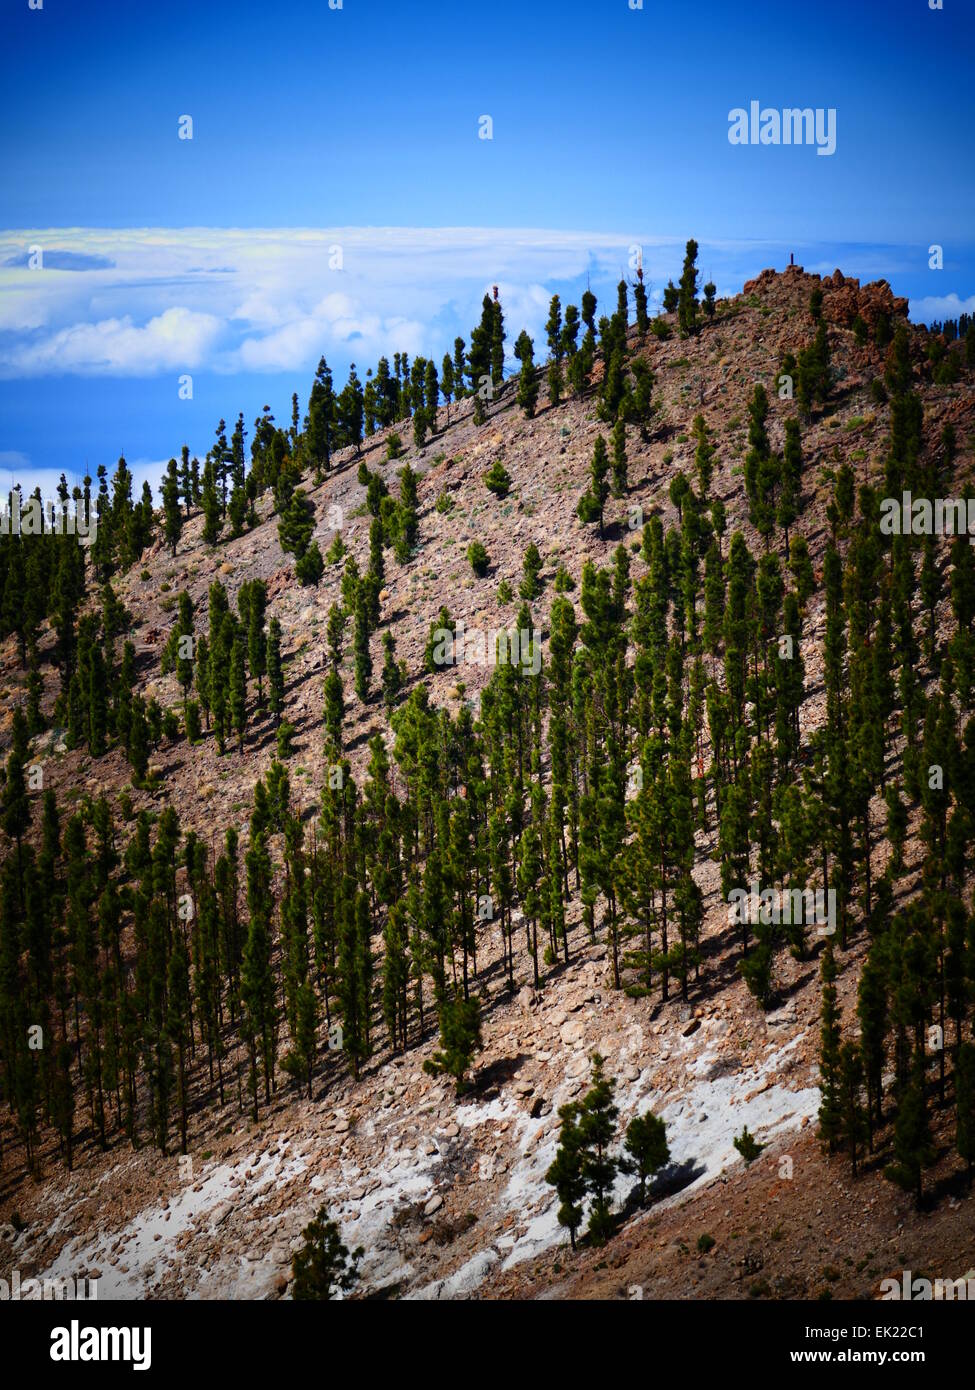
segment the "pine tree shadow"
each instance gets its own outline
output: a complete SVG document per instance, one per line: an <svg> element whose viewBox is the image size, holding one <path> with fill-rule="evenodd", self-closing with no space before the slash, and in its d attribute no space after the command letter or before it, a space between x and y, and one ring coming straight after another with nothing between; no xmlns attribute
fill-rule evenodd
<svg viewBox="0 0 975 1390"><path fill-rule="evenodd" d="M654 1202L675 1195L685 1189L704 1175L707 1169L692 1158L678 1164L672 1163L660 1170L648 1187L649 1195Z"/></svg>
<svg viewBox="0 0 975 1390"><path fill-rule="evenodd" d="M680 1164L669 1164L659 1171L653 1179L647 1181L644 1200L640 1201L640 1183L635 1181L624 1199L620 1215L621 1223L638 1216L649 1214L657 1203L682 1191L703 1176L707 1170L692 1158Z"/></svg>
<svg viewBox="0 0 975 1390"><path fill-rule="evenodd" d="M530 1054L519 1053L514 1056L501 1057L482 1068L475 1068L472 1088L469 1094L479 1101L486 1101L497 1097L502 1087L512 1081L526 1062L531 1060Z"/></svg>

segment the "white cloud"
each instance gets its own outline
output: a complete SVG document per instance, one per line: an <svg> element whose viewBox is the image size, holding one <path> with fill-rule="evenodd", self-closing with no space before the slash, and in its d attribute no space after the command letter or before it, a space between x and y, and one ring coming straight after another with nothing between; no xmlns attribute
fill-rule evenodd
<svg viewBox="0 0 975 1390"><path fill-rule="evenodd" d="M909 305L911 319L916 322L921 322L929 324L933 321L943 322L948 319L958 319L961 313L975 314L975 294L965 299L961 299L956 292L941 296L928 296L917 298L911 298Z"/></svg>
<svg viewBox="0 0 975 1390"><path fill-rule="evenodd" d="M68 373L85 375L148 376L160 371L197 367L203 362L220 336L222 325L215 316L175 306L152 318L142 327L135 325L130 316L69 325L39 340L12 348L0 347L0 369L8 376L29 376Z"/></svg>

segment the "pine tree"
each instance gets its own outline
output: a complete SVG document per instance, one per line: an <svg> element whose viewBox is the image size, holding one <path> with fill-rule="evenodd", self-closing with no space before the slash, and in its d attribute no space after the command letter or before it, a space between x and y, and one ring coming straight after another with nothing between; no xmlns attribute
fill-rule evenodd
<svg viewBox="0 0 975 1390"><path fill-rule="evenodd" d="M561 399L563 386L562 363L564 351L561 305L559 295L554 295L550 302L549 316L545 326L547 335L549 354L548 387L550 405L557 406Z"/></svg>
<svg viewBox="0 0 975 1390"><path fill-rule="evenodd" d="M313 508L300 488L293 493L287 506L278 523L278 538L283 551L294 554L299 561L304 556L309 547L315 524Z"/></svg>
<svg viewBox="0 0 975 1390"><path fill-rule="evenodd" d="M149 732L146 720L145 705L141 697L136 696L132 698L127 738L127 756L133 772L133 780L136 785L142 785L145 781L148 769L149 739Z"/></svg>
<svg viewBox="0 0 975 1390"><path fill-rule="evenodd" d="M820 319L812 345L801 350L798 356L798 370L796 388L796 398L801 410L808 415L816 403L824 404L828 397L831 381L828 340L825 322Z"/></svg>
<svg viewBox="0 0 975 1390"><path fill-rule="evenodd" d="M317 542L312 541L306 550L296 562L295 573L297 580L304 586L316 587L324 571L324 561Z"/></svg>
<svg viewBox="0 0 975 1390"><path fill-rule="evenodd" d="M450 420L450 405L453 398L455 387L455 378L454 365L449 354L445 353L442 360L440 378L440 389L447 409L446 424L449 428Z"/></svg>
<svg viewBox="0 0 975 1390"><path fill-rule="evenodd" d="M230 699L230 713L233 727L238 734L238 747L242 752L244 745L244 733L247 725L246 708L247 704L246 693L246 670L243 638L239 632L235 636L231 650L229 687Z"/></svg>
<svg viewBox="0 0 975 1390"><path fill-rule="evenodd" d="M340 753L342 748L342 724L344 716L343 684L337 668L333 667L326 676L324 688L324 722L329 744L336 754Z"/></svg>
<svg viewBox="0 0 975 1390"><path fill-rule="evenodd" d="M394 705L402 684L402 674L395 657L395 641L391 632L387 631L383 635L382 641L383 649L383 663L381 679L383 697L388 709Z"/></svg>
<svg viewBox="0 0 975 1390"><path fill-rule="evenodd" d="M582 1174L586 1190L591 1199L588 1232L594 1244L602 1244L612 1232L613 1220L610 1211L611 1191L618 1163L608 1153L614 1138L618 1109L613 1100L615 1081L604 1074L604 1060L597 1052L592 1057L591 1086L580 1104L579 1121L580 1141L583 1153Z"/></svg>
<svg viewBox="0 0 975 1390"><path fill-rule="evenodd" d="M295 1038L295 1053L298 1064L303 1068L308 1098L312 1099L312 1081L317 1049L318 1003L314 987L310 979L305 978L299 986L297 998L297 1022Z"/></svg>
<svg viewBox="0 0 975 1390"><path fill-rule="evenodd" d="M635 1174L640 1181L639 1200L641 1207L646 1202L646 1180L668 1163L670 1156L664 1120L648 1112L641 1116L635 1116L630 1122L625 1133L624 1148L628 1156L620 1161L620 1167L625 1172Z"/></svg>
<svg viewBox="0 0 975 1390"><path fill-rule="evenodd" d="M213 465L209 457L204 465L202 489L202 507L204 516L203 541L209 545L215 545L222 529L220 501L216 483Z"/></svg>
<svg viewBox="0 0 975 1390"><path fill-rule="evenodd" d="M864 1072L860 1049L852 1042L844 1042L841 1047L839 1056L841 1125L844 1144L849 1151L853 1177L857 1176L859 1155L866 1136L866 1120L862 1099Z"/></svg>
<svg viewBox="0 0 975 1390"><path fill-rule="evenodd" d="M886 973L877 950L872 948L862 969L859 983L857 1012L860 1025L860 1043L864 1066L868 1139L872 1143L872 1133L874 1122L879 1127L883 1118L883 1074L886 1060L885 1047L887 1028L887 992Z"/></svg>
<svg viewBox="0 0 975 1390"><path fill-rule="evenodd" d="M258 1061L263 1072L265 1103L270 1104L273 1072L274 978L271 960L270 922L272 869L263 829L253 839L246 857L247 877L247 901L250 920L242 958L241 995L244 1007L243 1032L247 1042L250 1059L250 1088L254 1120L258 1120Z"/></svg>
<svg viewBox="0 0 975 1390"><path fill-rule="evenodd" d="M197 694L201 708L203 709L208 730L210 725L211 697L211 682L209 666L209 644L206 636L202 635L196 643L196 666L195 681Z"/></svg>
<svg viewBox="0 0 975 1390"><path fill-rule="evenodd" d="M605 503L609 496L609 485L607 479L609 464L605 441L602 435L597 435L590 467L590 485L580 499L577 509L578 517L585 523L590 524L598 522L600 538L603 534L603 519Z"/></svg>
<svg viewBox="0 0 975 1390"><path fill-rule="evenodd" d="M372 665L369 647L370 629L368 615L366 593L360 584L355 603L355 620L353 646L355 679L355 690L360 701L366 702L369 698L369 690L372 671Z"/></svg>
<svg viewBox="0 0 975 1390"><path fill-rule="evenodd" d="M336 443L346 446L353 445L358 455L361 447L364 419L364 397L361 383L357 375L355 363L351 363L347 382L338 397L335 410L338 436Z"/></svg>
<svg viewBox="0 0 975 1390"><path fill-rule="evenodd" d="M490 367L492 383L496 391L501 385L503 380L504 346L505 336L503 314L500 299L493 302L491 321L490 352Z"/></svg>
<svg viewBox="0 0 975 1390"><path fill-rule="evenodd" d="M189 519L192 507L196 501L193 476L188 445L184 444L181 449L181 459L179 473L179 490L184 502L186 510L186 518ZM197 470L199 466L198 461L194 460Z"/></svg>
<svg viewBox="0 0 975 1390"><path fill-rule="evenodd" d="M893 1145L895 1162L889 1170L890 1176L906 1190L914 1192L916 1208L920 1210L923 1199L923 1171L933 1160L934 1156L924 1094L924 1077L920 1065L916 1064L910 1081L900 1098L895 1119Z"/></svg>
<svg viewBox="0 0 975 1390"><path fill-rule="evenodd" d="M628 484L628 468L626 448L625 421L621 416L616 422L612 431L613 459L612 467L613 483L613 495L618 498L626 496Z"/></svg>
<svg viewBox="0 0 975 1390"><path fill-rule="evenodd" d="M691 238L686 245L686 253L680 283L677 307L679 324L682 335L690 335L696 331L698 306L697 295L697 271L696 266L698 243Z"/></svg>
<svg viewBox="0 0 975 1390"><path fill-rule="evenodd" d="M323 1206L302 1233L304 1244L295 1254L292 1265L293 1280L292 1297L299 1301L326 1301L348 1292L354 1287L358 1274L356 1269L365 1251L359 1246L351 1255L342 1241L337 1223L329 1220L327 1208Z"/></svg>
<svg viewBox="0 0 975 1390"><path fill-rule="evenodd" d="M305 447L319 474L329 468L335 427L335 413L336 407L331 372L323 356L318 365L309 400L307 425L304 436Z"/></svg>
<svg viewBox="0 0 975 1390"><path fill-rule="evenodd" d="M391 1051L405 1053L408 1046L408 988L411 966L407 925L408 908L406 901L398 900L390 905L383 933L384 948L382 1004L384 1020L389 1034Z"/></svg>
<svg viewBox="0 0 975 1390"><path fill-rule="evenodd" d="M343 880L340 898L340 920L338 940L338 1000L342 1023L342 1048L352 1065L354 1076L358 1078L360 1064L369 1054L369 1022L370 984L372 969L370 934L370 916L367 894L356 893L354 881L347 874Z"/></svg>
<svg viewBox="0 0 975 1390"><path fill-rule="evenodd" d="M956 1143L957 1151L966 1164L968 1185L971 1190L975 1160L975 1044L967 1040L958 1049L955 1062Z"/></svg>
<svg viewBox="0 0 975 1390"><path fill-rule="evenodd" d="M175 668L176 674L183 691L184 708L193 682L194 616L194 608L191 597L186 591L182 591L177 598L177 620L162 655L161 668L164 673Z"/></svg>
<svg viewBox="0 0 975 1390"><path fill-rule="evenodd" d="M533 342L524 329L515 343L514 353L521 365L517 396L517 402L524 411L526 418L533 418L536 409L539 391L537 375L534 360L534 351Z"/></svg>
<svg viewBox="0 0 975 1390"><path fill-rule="evenodd" d="M641 343L645 338L649 324L647 291L643 281L643 273L642 268L638 270L638 277L634 287L635 316L638 333Z"/></svg>
<svg viewBox="0 0 975 1390"><path fill-rule="evenodd" d="M777 521L783 532L784 557L789 558L789 529L799 516L803 463L800 426L797 418L791 417L785 421L785 442L782 466L782 485L777 508Z"/></svg>
<svg viewBox="0 0 975 1390"><path fill-rule="evenodd" d="M529 949L532 956L534 989L540 986L538 946L538 919L543 904L539 889L542 873L541 841L537 827L533 824L528 824L521 838L516 878L523 905Z"/></svg>
<svg viewBox="0 0 975 1390"><path fill-rule="evenodd" d="M454 390L458 401L469 393L464 383L468 370L467 356L463 337L456 337L454 341L453 366Z"/></svg>
<svg viewBox="0 0 975 1390"><path fill-rule="evenodd" d="M167 1012L166 1031L170 1040L175 1044L178 1062L177 1069L177 1103L179 1111L180 1152L185 1154L187 1149L188 1101L187 1082L187 1051L190 1040L190 984L189 959L185 943L177 937L171 952L167 980Z"/></svg>
<svg viewBox="0 0 975 1390"><path fill-rule="evenodd" d="M2 789L2 826L5 834L15 842L17 854L17 874L19 901L24 904L24 864L23 841L30 824L31 814L24 773L24 763L25 755L22 749L14 748L7 759L5 780Z"/></svg>
<svg viewBox="0 0 975 1390"><path fill-rule="evenodd" d="M239 593L238 602L241 619L246 629L247 649L247 663L251 677L258 681L258 699L263 705L263 680L268 668L267 638L265 632L267 594L266 583L258 578L247 585L246 613L240 606L241 601Z"/></svg>
<svg viewBox="0 0 975 1390"><path fill-rule="evenodd" d="M819 1109L819 1134L832 1153L835 1149L842 1133L842 1097L840 1068L841 1039L835 983L837 974L831 939L826 938L821 964L822 994L820 1059L820 1081L821 1101Z"/></svg>
<svg viewBox="0 0 975 1390"><path fill-rule="evenodd" d="M697 474L699 495L702 502L706 501L710 490L713 473L715 451L709 440L709 432L703 416L698 414L693 421L693 433L696 441L695 460L695 469Z"/></svg>
<svg viewBox="0 0 975 1390"><path fill-rule="evenodd" d="M166 542L171 547L171 553L175 557L182 530L182 514L180 504L180 490L176 459L170 459L167 468L167 472L161 488L164 517L164 534Z"/></svg>
<svg viewBox="0 0 975 1390"><path fill-rule="evenodd" d="M559 1108L560 1132L555 1158L545 1173L545 1181L555 1187L559 1199L558 1222L569 1230L572 1250L576 1249L576 1233L581 1225L583 1217L582 1203L586 1192L586 1183L583 1175L584 1143L579 1121L580 1107L579 1102L571 1102Z"/></svg>
<svg viewBox="0 0 975 1390"><path fill-rule="evenodd" d="M440 393L440 385L436 368L432 360L428 360L425 365L423 385L423 397L428 427L431 432L435 432Z"/></svg>
<svg viewBox="0 0 975 1390"><path fill-rule="evenodd" d="M775 518L774 494L780 479L780 463L772 453L766 429L766 423L769 406L767 394L762 383L757 383L749 405L749 449L744 460L744 479L749 502L749 518L767 543Z"/></svg>
<svg viewBox="0 0 975 1390"><path fill-rule="evenodd" d="M535 543L531 542L526 549L523 559L522 570L523 577L519 589L519 596L524 600L529 603L535 600L541 592L539 577L542 567L542 561L540 553Z"/></svg>
<svg viewBox="0 0 975 1390"><path fill-rule="evenodd" d="M424 1071L432 1075L445 1073L455 1080L455 1095L460 1098L470 1087L470 1083L465 1082L465 1077L471 1066L474 1054L481 1046L480 1000L476 997L465 998L459 990L443 999L440 1005L440 1049L423 1064Z"/></svg>
<svg viewBox="0 0 975 1390"><path fill-rule="evenodd" d="M400 502L397 515L399 527L395 548L396 557L400 564L405 564L417 542L419 533L418 508L418 476L408 463L397 472L401 485Z"/></svg>

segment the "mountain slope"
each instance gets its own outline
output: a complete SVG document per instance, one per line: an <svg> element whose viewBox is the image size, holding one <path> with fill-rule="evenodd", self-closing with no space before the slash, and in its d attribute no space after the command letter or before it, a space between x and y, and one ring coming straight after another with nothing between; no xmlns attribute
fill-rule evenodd
<svg viewBox="0 0 975 1390"><path fill-rule="evenodd" d="M18 1222L0 1233L0 1266L63 1274L99 1271L102 1296L275 1296L287 1291L291 1253L313 1211L324 1199L350 1245L364 1245L360 1290L367 1295L465 1296L477 1291L522 1296L542 1281L557 1295L619 1296L618 1284L647 1284L647 1294L686 1294L684 1260L653 1261L647 1250L658 1240L693 1242L726 1208L742 1218L763 1198L825 1234L795 1253L800 1264L768 1289L784 1298L818 1290L833 1224L828 1183L846 1181L846 1159L814 1154L820 988L817 958L775 957L776 1009L762 1011L736 971L739 951L717 867L715 818L696 835L694 877L704 897L700 972L685 1001L616 991L601 910L596 941L588 939L578 892L565 907L572 960L547 966L537 994L517 908L517 994L509 998L500 925L481 928L475 989L482 1000L484 1048L475 1061L475 1090L458 1102L448 1081L421 1070L437 1047L431 1029L401 1057L381 1043L356 1080L337 1056L324 1055L311 1102L283 1079L256 1125L241 1109L232 1083L223 1107L202 1104L205 1066L194 1072L188 1155L193 1163L117 1142L104 1154L87 1134L69 1175L49 1134L39 1154L42 1179L27 1178L6 1113L0 1213ZM499 582L518 588L526 546L538 545L545 587L533 610L545 643L556 572L562 565L578 584L585 560L608 567L619 544L628 546L634 580L648 572L639 548L643 522L659 515L665 530L679 523L669 486L678 472L694 477L693 417L703 414L717 451L711 494L727 506L727 536L740 529L756 557L764 544L750 522L741 467L748 447L748 400L757 381L769 391L769 443L779 453L795 404L775 392L784 355L810 343L809 296L821 288L835 382L827 404L803 422L803 505L796 529L807 537L816 583L803 632L805 687L799 718L804 746L826 720L823 655L827 618L822 579L832 481L821 471L851 464L857 482L883 484L891 411L870 388L883 374L884 352L852 326L903 319L906 307L883 282L862 288L838 274L824 282L796 267L762 274L691 338L628 340L656 374L654 420L628 432L629 486L625 498L609 501L604 536L576 517L597 436L610 433L595 411L599 369L588 394L523 418L509 383L478 427L467 399L439 412L433 440L384 463L385 431L338 455L320 488L306 480L323 552L331 539L330 508L343 511L342 539L364 574L369 561L369 521L358 463L382 474L394 495L404 459L419 473L419 548L405 565L387 554L381 630L372 636L373 673L382 667L381 631L391 631L411 685L426 682L432 703L451 712L474 708L492 673L487 665L423 673L423 653L441 605L475 633L513 624L518 603L499 603ZM159 540L115 585L135 620L138 690L168 708L182 703L177 679L158 670L176 593L186 590L202 616L210 583L221 580L233 605L241 584L260 577L283 632L287 716L297 730L289 766L293 808L312 828L330 763L321 726L328 608L341 600L341 564L330 565L317 588L299 587L265 494L253 531L207 548L200 514L187 523L174 558ZM585 1252L572 1275L561 1228L544 1174L555 1153L559 1106L583 1093L592 1048L607 1057L623 1119L650 1107L666 1119L672 1160L660 1189L661 1208L623 1228L604 1271L597 1252ZM131 789L132 813L175 805L182 825L213 845L231 823L245 830L255 785L275 759L273 720L254 711L242 750L163 739L151 760L160 773L155 790ZM931 450L949 422L957 433L956 485L971 477L975 398L970 371L956 386L935 385L923 356L927 333L910 328L914 372ZM94 760L50 731L31 750L66 808L84 793L116 798L132 773L119 747ZM354 701L347 657L344 750L359 786L365 780L373 733L394 742L380 700ZM864 1207L886 1206L860 1285L896 1264L889 1218L907 1203L871 1172ZM850 1031L868 936L859 931L840 955L839 1009ZM925 1234L930 1261L965 1262L946 1207ZM897 904L917 889L926 855L913 806ZM945 1203L962 1199L946 1123L936 1122ZM745 1125L771 1150L746 1171L731 1142ZM25 678L12 639L2 656L9 705L22 696ZM735 1270L713 1278L703 1270L694 1295L747 1293ZM499 459L513 480L506 500L490 495L482 475ZM486 544L491 570L474 577L465 553L472 540ZM787 1151L799 1173L792 1185L768 1166ZM878 829L873 870L881 875L890 851ZM270 840L280 890L282 838ZM618 1178L615 1197L626 1204L634 1184ZM406 794L402 773L393 762L391 791ZM52 714L56 683L49 671L44 705ZM943 599L938 622L947 631L949 603Z"/></svg>

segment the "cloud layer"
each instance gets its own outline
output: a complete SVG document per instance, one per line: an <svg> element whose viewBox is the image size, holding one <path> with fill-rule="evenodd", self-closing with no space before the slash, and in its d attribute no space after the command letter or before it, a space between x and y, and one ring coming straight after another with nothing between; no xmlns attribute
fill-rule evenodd
<svg viewBox="0 0 975 1390"><path fill-rule="evenodd" d="M668 278L678 278L684 247L676 240L621 234L476 228L162 229L56 229L0 232L0 378L29 378L69 374L90 377L140 377L205 370L225 374L307 373L323 353L367 365L398 350L440 356L477 319L481 296L493 283L499 286L509 328L509 345L523 326L537 339L542 334L552 288L583 285L588 279L603 300L621 276L633 280L638 247L653 302ZM760 265L786 263L787 249L771 241L702 242L699 265L703 278L715 278L719 294L735 292ZM866 273L892 275L900 258L897 248L859 248ZM950 295L914 301L917 318L954 316L966 303ZM806 266L813 268L822 250L825 265L840 252L807 246Z"/></svg>
<svg viewBox="0 0 975 1390"><path fill-rule="evenodd" d="M368 364L395 351L443 353L477 318L481 296L493 284L499 285L512 338L525 326L535 336L542 331L552 287L590 279L605 286L632 274L639 244L647 278L656 289L679 268L683 248L671 239L641 240L635 236L551 231L483 229L336 228L332 229L55 229L0 233L0 375L10 378L71 374L90 376L148 376L197 368L230 374L308 371L323 352ZM44 268L30 269L29 248L40 247Z"/></svg>

